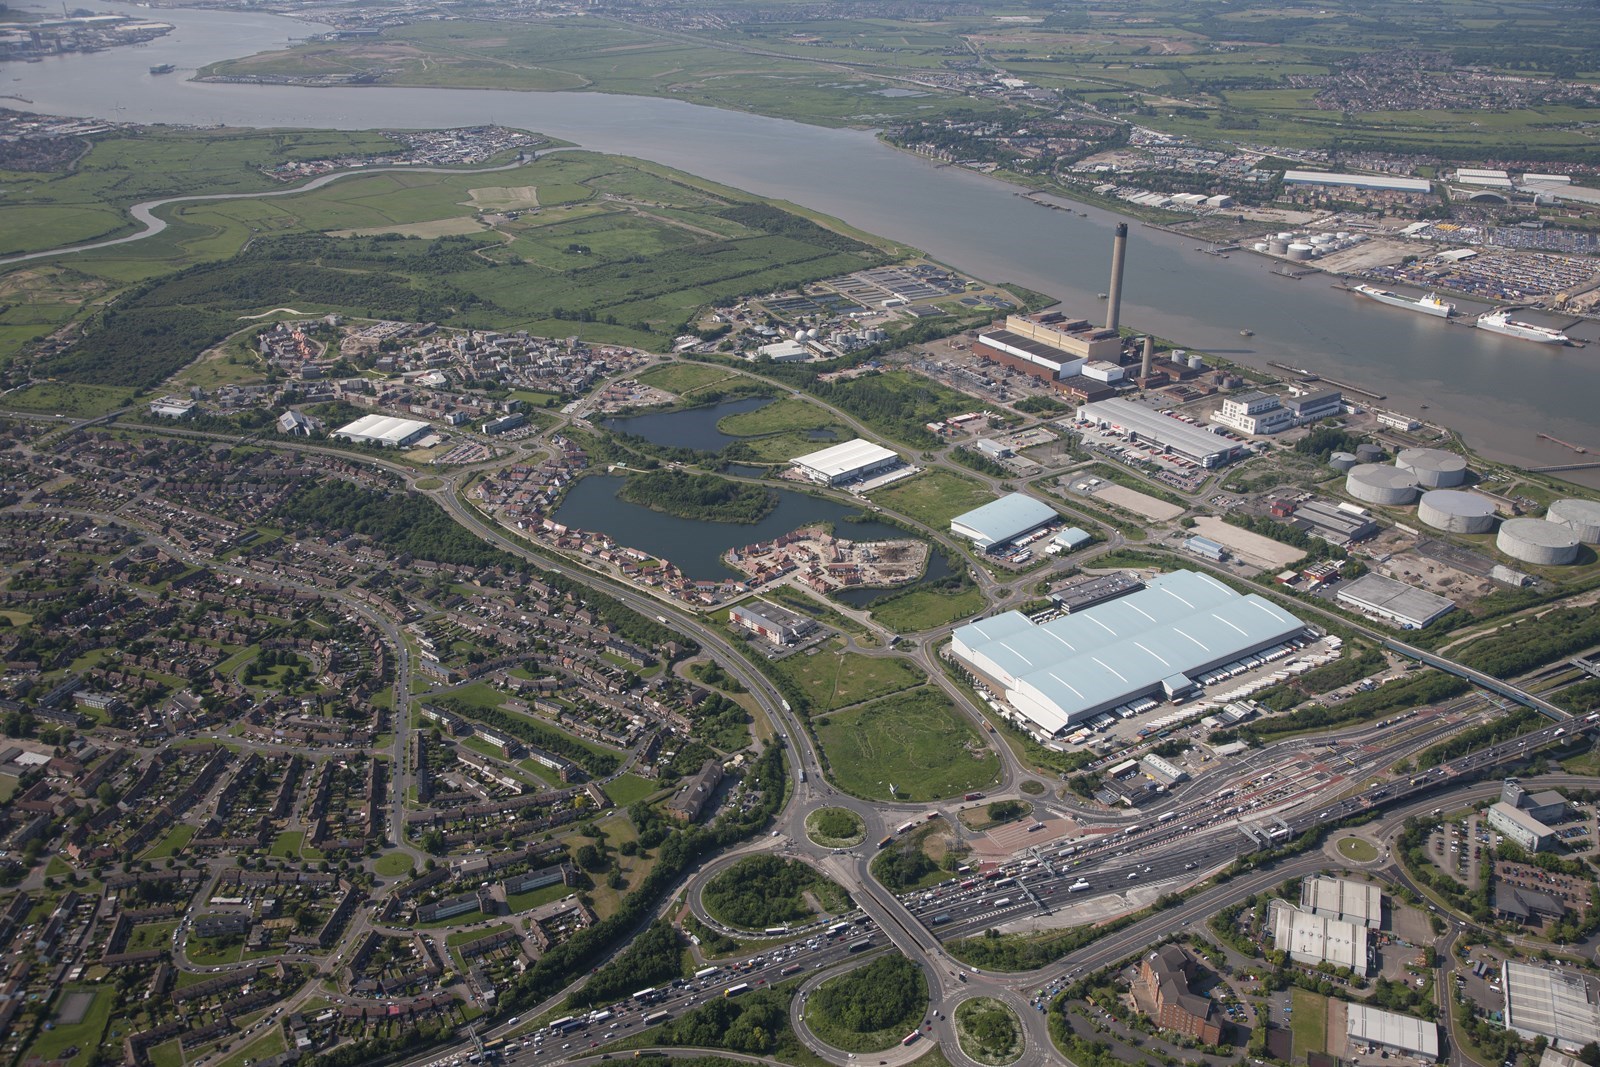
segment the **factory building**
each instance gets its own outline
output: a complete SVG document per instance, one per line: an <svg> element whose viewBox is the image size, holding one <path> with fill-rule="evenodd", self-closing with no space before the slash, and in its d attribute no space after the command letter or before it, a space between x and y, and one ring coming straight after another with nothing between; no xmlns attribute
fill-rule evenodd
<svg viewBox="0 0 1600 1067"><path fill-rule="evenodd" d="M1252 391L1225 398L1220 407L1212 416L1212 421L1249 435L1268 435L1280 432L1291 427L1295 421L1291 412L1283 406L1278 397L1259 391Z"/></svg>
<svg viewBox="0 0 1600 1067"><path fill-rule="evenodd" d="M1206 537L1196 535L1186 538L1183 544L1185 550L1197 556L1217 562L1223 562L1229 557L1225 547L1219 543Z"/></svg>
<svg viewBox="0 0 1600 1067"><path fill-rule="evenodd" d="M349 423L335 431L333 435L356 443L373 444L383 447L404 447L423 437L430 430L429 423L378 414L369 414Z"/></svg>
<svg viewBox="0 0 1600 1067"><path fill-rule="evenodd" d="M1337 967L1345 967L1362 976L1369 972L1368 929L1364 926L1302 911L1286 903L1276 906L1274 917L1274 939L1277 949L1285 952L1295 961L1314 966L1325 962Z"/></svg>
<svg viewBox="0 0 1600 1067"><path fill-rule="evenodd" d="M1284 647L1304 633L1304 623L1257 594L1241 595L1209 576L1186 570L1153 577L1145 588L1038 625L1014 610L956 629L951 648L957 659L1044 737L1059 736L1071 725L1126 704L1148 699L1182 700L1196 690L1196 679L1209 671Z"/></svg>
<svg viewBox="0 0 1600 1067"><path fill-rule="evenodd" d="M874 443L859 438L812 453L797 457L793 462L794 467L811 480L820 484L834 486L847 483L897 466L903 461L897 453Z"/></svg>
<svg viewBox="0 0 1600 1067"><path fill-rule="evenodd" d="M1382 915L1382 894L1378 886L1372 883L1325 876L1310 876L1302 881L1301 910L1316 915L1362 926L1374 930L1380 928Z"/></svg>
<svg viewBox="0 0 1600 1067"><path fill-rule="evenodd" d="M985 552L994 551L1023 536L1059 520L1060 516L1053 508L1034 497L1019 492L1009 494L981 507L962 514L951 520L950 530L953 535L971 540L978 549Z"/></svg>
<svg viewBox="0 0 1600 1067"><path fill-rule="evenodd" d="M1186 780L1189 776L1186 771L1169 761L1151 752L1142 757L1141 762L1145 770L1151 775L1167 785L1171 785Z"/></svg>
<svg viewBox="0 0 1600 1067"><path fill-rule="evenodd" d="M817 629L817 624L814 620L774 606L763 601L755 601L748 605L735 606L729 610L729 621L777 646L789 646Z"/></svg>
<svg viewBox="0 0 1600 1067"><path fill-rule="evenodd" d="M1346 1005L1347 1027L1347 1056L1353 1059L1360 1046L1417 1057L1425 1062L1439 1060L1439 1037L1437 1023L1372 1007L1357 1001Z"/></svg>
<svg viewBox="0 0 1600 1067"><path fill-rule="evenodd" d="M1052 554L1073 552L1093 542L1093 536L1086 531L1078 527L1068 527L1055 535L1051 540L1047 548L1048 552Z"/></svg>
<svg viewBox="0 0 1600 1067"><path fill-rule="evenodd" d="M1345 546L1374 536L1379 530L1378 525L1365 510L1349 504L1336 504L1319 500L1311 500L1290 507L1286 514L1278 517L1289 519L1291 524L1314 536L1337 545Z"/></svg>
<svg viewBox="0 0 1600 1067"><path fill-rule="evenodd" d="M1389 191L1416 194L1426 194L1431 192L1431 183L1426 180L1383 175L1348 174L1290 169L1284 172L1284 185L1311 185L1333 187L1354 188L1372 191Z"/></svg>
<svg viewBox="0 0 1600 1067"><path fill-rule="evenodd" d="M1457 184L1479 187L1504 189L1508 190L1513 187L1508 171L1495 169L1467 168L1458 168L1454 175L1454 180Z"/></svg>
<svg viewBox="0 0 1600 1067"><path fill-rule="evenodd" d="M1051 591L1050 597L1065 615L1139 591L1145 587L1144 582L1133 572L1116 572L1108 574L1073 579Z"/></svg>
<svg viewBox="0 0 1600 1067"><path fill-rule="evenodd" d="M1380 575L1369 573L1344 585L1336 594L1337 600L1364 613L1393 622L1406 629L1420 629L1455 609L1455 603L1445 598Z"/></svg>
<svg viewBox="0 0 1600 1067"><path fill-rule="evenodd" d="M1304 393L1286 398L1282 402L1298 426L1324 418L1341 414L1343 410L1342 392L1338 390L1324 389Z"/></svg>
<svg viewBox="0 0 1600 1067"><path fill-rule="evenodd" d="M811 358L814 353L799 341L786 339L781 341L761 346L756 351L756 359L765 359L774 363L802 362Z"/></svg>
<svg viewBox="0 0 1600 1067"><path fill-rule="evenodd" d="M1591 1000L1586 983L1580 972L1569 973L1508 960L1502 964L1502 987L1505 998L1504 1025L1528 1040L1543 1037L1553 1044L1569 1050L1576 1050L1587 1044L1600 1042L1600 1008Z"/></svg>
<svg viewBox="0 0 1600 1067"><path fill-rule="evenodd" d="M1154 445L1169 453L1173 453L1207 468L1219 467L1242 455L1242 445L1187 422L1163 415L1144 404L1122 399L1111 399L1079 406L1077 417L1100 426L1124 431L1137 441Z"/></svg>

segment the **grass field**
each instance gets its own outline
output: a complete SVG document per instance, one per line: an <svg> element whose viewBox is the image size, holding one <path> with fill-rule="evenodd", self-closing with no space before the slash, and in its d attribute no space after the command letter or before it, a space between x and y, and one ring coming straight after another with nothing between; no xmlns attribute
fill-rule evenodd
<svg viewBox="0 0 1600 1067"><path fill-rule="evenodd" d="M1337 848L1340 854L1355 862L1369 862L1377 858L1378 854L1377 849L1369 842L1363 839L1355 837L1344 837L1337 842Z"/></svg>
<svg viewBox="0 0 1600 1067"><path fill-rule="evenodd" d="M388 878L404 876L412 870L413 864L411 857L402 852L396 851L384 855L375 860L374 869L378 875Z"/></svg>
<svg viewBox="0 0 1600 1067"><path fill-rule="evenodd" d="M0 396L0 409L49 414L58 414L74 418L94 418L127 406L135 394L134 389L51 382L39 382Z"/></svg>
<svg viewBox="0 0 1600 1067"><path fill-rule="evenodd" d="M607 795L618 808L626 808L652 794L660 790L661 786L654 781L631 774L623 774L605 784L605 791Z"/></svg>
<svg viewBox="0 0 1600 1067"><path fill-rule="evenodd" d="M270 850L270 855L277 858L295 858L299 856L304 836L303 831L283 831L276 836Z"/></svg>
<svg viewBox="0 0 1600 1067"><path fill-rule="evenodd" d="M180 823L172 828L164 838L143 855L144 859L161 859L174 856L185 847L197 831L195 826Z"/></svg>
<svg viewBox="0 0 1600 1067"><path fill-rule="evenodd" d="M809 655L801 654L777 662L776 667L798 683L811 699L813 712L826 712L920 685L927 680L920 670L903 660L868 657L856 653L832 651L825 648Z"/></svg>
<svg viewBox="0 0 1600 1067"><path fill-rule="evenodd" d="M853 795L876 800L920 801L948 797L993 784L1000 764L997 755L986 745L971 726L961 719L944 692L929 686L830 715L817 726L817 735L837 784Z"/></svg>
<svg viewBox="0 0 1600 1067"><path fill-rule="evenodd" d="M717 383L746 380L743 375L721 368L689 363L672 363L652 368L638 375L638 380L642 383L680 396L684 396Z"/></svg>
<svg viewBox="0 0 1600 1067"><path fill-rule="evenodd" d="M829 807L815 810L806 817L806 830L809 837L821 846L832 848L846 848L859 844L865 839L865 823L859 814L846 808Z"/></svg>
<svg viewBox="0 0 1600 1067"><path fill-rule="evenodd" d="M934 628L983 611L985 605L981 591L976 586L968 585L955 592L933 589L915 589L870 609L874 619L899 634L908 634Z"/></svg>
<svg viewBox="0 0 1600 1067"><path fill-rule="evenodd" d="M947 530L951 518L995 500L994 494L978 482L942 469L933 469L905 480L873 494L872 499L879 505L917 520L937 530Z"/></svg>
<svg viewBox="0 0 1600 1067"><path fill-rule="evenodd" d="M228 1056L217 1063L215 1067L242 1067L246 1060L256 1062L285 1051L285 1041L281 1028L273 1027L259 1039L235 1050Z"/></svg>
<svg viewBox="0 0 1600 1067"><path fill-rule="evenodd" d="M93 999L81 1021L70 1025L56 1025L52 1030L41 1030L28 1050L28 1055L43 1061L55 1060L69 1067L84 1067L96 1058L98 1047L105 1032L116 997L112 990L69 984L61 988L53 1009L58 1010L74 993L88 993ZM77 1047L78 1052L69 1057L65 1055L66 1049Z"/></svg>
<svg viewBox="0 0 1600 1067"><path fill-rule="evenodd" d="M1292 1002L1293 1014L1291 1026L1296 1059L1302 1059L1310 1053L1321 1053L1326 1050L1327 1034L1327 998L1299 989L1294 989Z"/></svg>
<svg viewBox="0 0 1600 1067"><path fill-rule="evenodd" d="M803 399L792 397L785 397L754 410L726 416L717 422L717 429L726 434L748 437L794 431L804 431L831 427L842 433L845 428L832 420L829 414L821 408Z"/></svg>

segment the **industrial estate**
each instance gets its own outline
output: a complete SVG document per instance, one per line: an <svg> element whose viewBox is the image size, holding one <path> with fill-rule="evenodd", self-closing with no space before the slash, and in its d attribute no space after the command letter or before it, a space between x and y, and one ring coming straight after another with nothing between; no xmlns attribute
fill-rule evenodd
<svg viewBox="0 0 1600 1067"><path fill-rule="evenodd" d="M1333 5L1310 17L1162 4L1017 6L514 5L474 7L223 5L159 22L89 11L6 11L0 53L19 111L0 112L0 923L0 1067L537 1067L542 1064L1019 1065L1600 1067L1600 444L1529 413L1539 388L1590 391L1597 292L1591 14L1563 2L1470 12ZM706 152L702 174L497 124L413 131L479 90L593 90L591 118L657 95L637 141L687 101L741 112L718 138L806 173L772 116L881 131L826 180L905 174L906 189L855 188L868 205L991 204L925 234L1030 280L1012 283L847 204L848 218L734 188L716 163L780 190L767 161ZM1331 300L1406 360L1449 334L1463 362L1517 359L1501 396L1439 388L1404 401L1271 324L1209 318L1178 309L1151 283L1216 270L1262 283L1293 311ZM227 107L307 86L402 119L359 132L132 122L71 107L72 82L106 70L140 116L198 95ZM1483 412L1536 433L1542 466L1479 443ZM318 25L257 43L274 11ZM1020 213L1030 225L993 239L976 224ZM1050 250L1041 268L1022 262L1035 227Z"/></svg>

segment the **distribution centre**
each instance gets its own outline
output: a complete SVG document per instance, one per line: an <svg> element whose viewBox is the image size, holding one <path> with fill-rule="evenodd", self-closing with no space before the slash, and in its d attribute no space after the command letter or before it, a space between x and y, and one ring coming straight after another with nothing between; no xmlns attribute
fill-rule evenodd
<svg viewBox="0 0 1600 1067"><path fill-rule="evenodd" d="M1038 625L1020 612L1011 611L956 629L951 649L958 660L1002 697L1043 736L1059 736L1070 726L1117 707L1154 696L1170 700L1191 694L1198 675L1289 643L1306 631L1301 621L1257 594L1241 595L1206 574L1178 571L1153 577L1143 589Z"/></svg>
<svg viewBox="0 0 1600 1067"><path fill-rule="evenodd" d="M374 444L384 447L403 447L422 437L430 428L427 422L377 414L369 414L353 421L335 431L333 436L357 443Z"/></svg>
<svg viewBox="0 0 1600 1067"><path fill-rule="evenodd" d="M1138 440L1150 442L1208 468L1219 467L1242 454L1242 445L1190 423L1164 415L1144 404L1122 399L1111 399L1080 405L1077 415L1079 419L1120 429L1134 435Z"/></svg>
<svg viewBox="0 0 1600 1067"><path fill-rule="evenodd" d="M957 516L951 520L951 534L969 539L982 551L992 551L1061 518L1048 504L1024 493L1014 492L982 506Z"/></svg>
<svg viewBox="0 0 1600 1067"><path fill-rule="evenodd" d="M813 481L827 485L839 485L899 464L902 460L896 452L860 438L798 457L793 462L795 467Z"/></svg>

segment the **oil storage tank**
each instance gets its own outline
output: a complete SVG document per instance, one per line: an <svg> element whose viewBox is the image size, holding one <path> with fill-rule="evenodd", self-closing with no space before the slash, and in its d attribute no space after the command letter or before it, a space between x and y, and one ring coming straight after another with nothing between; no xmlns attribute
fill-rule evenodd
<svg viewBox="0 0 1600 1067"><path fill-rule="evenodd" d="M1547 510L1546 519L1565 526L1572 530L1581 541L1592 544L1600 544L1600 502L1571 498L1554 501Z"/></svg>
<svg viewBox="0 0 1600 1067"><path fill-rule="evenodd" d="M1385 453L1381 446L1371 443L1362 443L1357 446L1356 454L1359 462L1364 463L1371 463L1380 462L1384 457Z"/></svg>
<svg viewBox="0 0 1600 1067"><path fill-rule="evenodd" d="M1348 452L1336 451L1329 456L1329 465L1339 471L1347 473L1359 462L1357 455Z"/></svg>
<svg viewBox="0 0 1600 1067"><path fill-rule="evenodd" d="M1534 518L1513 518L1502 524L1496 542L1497 548L1506 555L1525 562L1542 565L1561 565L1573 562L1577 556L1580 542L1576 534L1565 525Z"/></svg>
<svg viewBox="0 0 1600 1067"><path fill-rule="evenodd" d="M1478 494L1448 489L1439 489L1424 493L1419 503L1418 520L1432 527L1452 533L1475 534L1486 533L1493 529L1497 509L1492 501Z"/></svg>
<svg viewBox="0 0 1600 1067"><path fill-rule="evenodd" d="M1395 464L1398 468L1411 472L1419 484L1429 489L1461 485L1467 478L1467 464L1465 458L1457 454L1440 449L1426 448L1407 448L1398 453Z"/></svg>
<svg viewBox="0 0 1600 1067"><path fill-rule="evenodd" d="M1370 503L1389 506L1410 504L1416 497L1418 488L1416 478L1408 471L1382 464L1360 464L1351 469L1347 476L1346 491L1358 500Z"/></svg>

